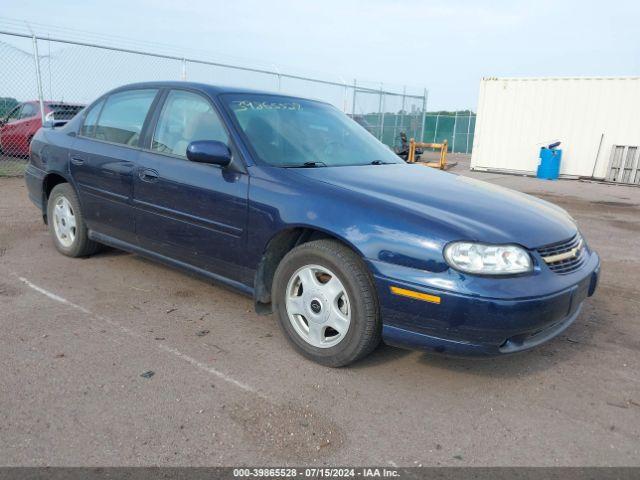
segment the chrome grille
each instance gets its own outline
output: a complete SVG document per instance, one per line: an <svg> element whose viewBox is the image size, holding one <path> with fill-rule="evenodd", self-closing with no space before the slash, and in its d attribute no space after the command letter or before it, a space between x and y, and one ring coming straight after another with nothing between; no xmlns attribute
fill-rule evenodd
<svg viewBox="0 0 640 480"><path fill-rule="evenodd" d="M579 233L569 240L553 244L540 248L537 250L551 271L560 274L567 274L575 271L583 265L587 258L584 242Z"/></svg>

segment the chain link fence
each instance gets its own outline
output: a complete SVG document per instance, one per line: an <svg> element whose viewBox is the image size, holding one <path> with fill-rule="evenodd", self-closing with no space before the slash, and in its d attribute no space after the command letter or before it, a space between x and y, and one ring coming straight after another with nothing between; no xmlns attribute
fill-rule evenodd
<svg viewBox="0 0 640 480"><path fill-rule="evenodd" d="M382 142L397 150L402 147L401 134L405 135L407 139L414 138L419 141L423 140L424 125L427 101L427 94L426 90L417 94L407 93L406 88L401 92L388 92L380 84L376 90L375 85L354 82L352 104L353 118L361 124Z"/></svg>
<svg viewBox="0 0 640 480"><path fill-rule="evenodd" d="M241 85L245 87L313 98L329 102L351 116L377 138L392 148L401 147L401 134L423 141L448 139L453 151L470 152L473 126L470 116L454 118L453 128L446 127L448 118L427 113L427 91L411 92L385 89L382 85L355 81L349 83L341 78L330 80L282 72L275 68L255 68L126 48L121 48L80 41L54 38L0 30L0 176L21 175L27 163L30 139L44 122L62 123L68 120L84 106L105 92L127 83L161 80L184 80L225 85Z"/></svg>
<svg viewBox="0 0 640 480"><path fill-rule="evenodd" d="M466 112L442 113L427 113L426 118L424 132L424 137L426 142L440 143L446 139L448 143L450 152L470 154L472 150L476 117L474 113L467 111Z"/></svg>

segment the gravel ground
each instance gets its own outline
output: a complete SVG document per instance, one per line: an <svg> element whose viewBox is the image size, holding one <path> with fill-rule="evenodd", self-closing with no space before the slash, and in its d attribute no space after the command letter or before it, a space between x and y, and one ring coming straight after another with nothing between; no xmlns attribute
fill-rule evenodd
<svg viewBox="0 0 640 480"><path fill-rule="evenodd" d="M603 273L599 292L587 302L578 321L554 341L527 353L496 359L455 359L381 346L372 356L348 369L327 369L303 359L288 346L273 318L254 314L250 298L133 255L110 250L85 260L66 258L56 252L35 207L28 201L22 179L0 179L0 455L0 465L346 465L640 465L640 224L640 189L575 181L548 182L530 178L467 172L463 159L452 171L531 193L566 208L576 218L591 245L602 255Z"/></svg>

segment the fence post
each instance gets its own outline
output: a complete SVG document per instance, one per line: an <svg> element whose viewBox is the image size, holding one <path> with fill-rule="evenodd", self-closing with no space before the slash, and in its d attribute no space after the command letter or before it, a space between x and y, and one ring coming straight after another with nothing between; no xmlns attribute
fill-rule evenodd
<svg viewBox="0 0 640 480"><path fill-rule="evenodd" d="M38 97L40 109L41 117L41 122L44 123L45 119L44 104L42 87L42 83L39 58L37 39L35 35L32 36L33 45L35 66L36 70Z"/></svg>
<svg viewBox="0 0 640 480"><path fill-rule="evenodd" d="M457 112L455 112L454 121L454 125L453 129L451 153L455 153L455 145L456 137L457 117Z"/></svg>
<svg viewBox="0 0 640 480"><path fill-rule="evenodd" d="M348 86L345 80L341 77L340 78L344 86L343 99L343 111L346 115L347 112L348 96Z"/></svg>
<svg viewBox="0 0 640 480"><path fill-rule="evenodd" d="M468 154L469 152L469 143L470 131L471 117L471 113L469 113L468 122L467 134L466 141L466 149L465 153Z"/></svg>
<svg viewBox="0 0 640 480"><path fill-rule="evenodd" d="M437 132L439 121L440 114L439 112L436 116L436 120L434 132L434 138L433 143L436 143L437 141Z"/></svg>
<svg viewBox="0 0 640 480"><path fill-rule="evenodd" d="M380 119L379 124L380 122L379 129L379 140L382 141L384 125L384 114L383 112L384 104L383 85L382 82L380 87L379 102L379 117Z"/></svg>
<svg viewBox="0 0 640 480"><path fill-rule="evenodd" d="M426 115L427 101L428 91L424 88L423 95L422 116L420 141L423 142L424 140L424 132L426 124Z"/></svg>
<svg viewBox="0 0 640 480"><path fill-rule="evenodd" d="M402 106L400 112L394 114L394 128L393 133L392 146L395 145L395 144L397 137L398 117L402 115L403 115L404 106L404 102L406 90L406 86L404 86L403 89L402 102Z"/></svg>
<svg viewBox="0 0 640 480"><path fill-rule="evenodd" d="M181 79L182 81L186 81L187 77L186 63L186 59L184 57L181 62Z"/></svg>
<svg viewBox="0 0 640 480"><path fill-rule="evenodd" d="M354 117L356 113L356 101L357 83L357 79L354 79L353 84L353 90L352 111L352 117Z"/></svg>
<svg viewBox="0 0 640 480"><path fill-rule="evenodd" d="M277 89L279 93L281 90L281 74L280 70L277 65L273 64L272 65L274 72L275 70L275 74L277 81Z"/></svg>
<svg viewBox="0 0 640 480"><path fill-rule="evenodd" d="M405 109L406 107L406 86L404 86L403 91L402 100L401 117L400 128L402 132L404 129L404 120L406 113Z"/></svg>

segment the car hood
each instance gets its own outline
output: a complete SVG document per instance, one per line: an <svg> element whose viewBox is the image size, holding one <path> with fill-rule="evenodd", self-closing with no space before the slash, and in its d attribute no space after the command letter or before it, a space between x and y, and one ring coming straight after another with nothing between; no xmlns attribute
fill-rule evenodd
<svg viewBox="0 0 640 480"><path fill-rule="evenodd" d="M440 171L420 165L395 164L383 165L295 169L296 174L358 193L368 198L372 203L383 202L425 221L427 232L429 223L436 223L446 227L461 239L492 243L516 243L531 249L568 239L577 233L577 227L569 215L562 209L552 204L528 195L481 181Z"/></svg>

